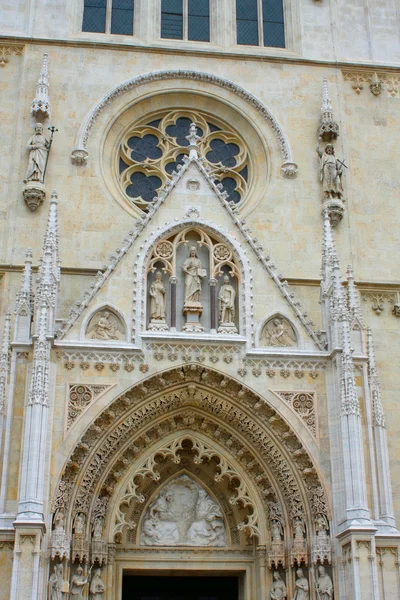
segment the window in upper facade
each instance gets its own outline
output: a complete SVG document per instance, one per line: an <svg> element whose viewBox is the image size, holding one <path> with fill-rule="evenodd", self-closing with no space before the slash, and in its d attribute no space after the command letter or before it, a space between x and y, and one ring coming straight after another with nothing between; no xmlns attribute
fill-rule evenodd
<svg viewBox="0 0 400 600"><path fill-rule="evenodd" d="M196 111L175 110L157 114L153 119L146 118L127 131L121 143L118 159L119 177L120 184L125 194L133 204L146 212L153 201L157 199L159 188L167 182L174 171L178 170L189 153L189 142L186 138L189 133L190 123L195 122L199 137L199 149L216 184L221 184L223 190L227 192L229 203L237 204L245 197L248 187L250 170L248 149L243 139L228 125L214 118Z"/></svg>
<svg viewBox="0 0 400 600"><path fill-rule="evenodd" d="M189 40L210 42L210 13L209 0L161 0L161 38Z"/></svg>
<svg viewBox="0 0 400 600"><path fill-rule="evenodd" d="M283 12L283 0L236 0L237 43L240 45L257 45L275 47L285 47L284 19Z"/></svg>
<svg viewBox="0 0 400 600"><path fill-rule="evenodd" d="M82 27L82 31L91 32L119 34L122 35L133 35L134 5L134 0L84 0L84 10Z"/></svg>

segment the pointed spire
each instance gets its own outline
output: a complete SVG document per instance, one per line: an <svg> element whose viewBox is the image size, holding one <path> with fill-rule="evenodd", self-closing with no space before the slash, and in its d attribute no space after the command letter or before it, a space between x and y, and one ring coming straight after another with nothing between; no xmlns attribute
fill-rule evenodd
<svg viewBox="0 0 400 600"><path fill-rule="evenodd" d="M35 304L35 335L38 336L38 331L39 321L36 313L41 311L43 307L42 299L45 298L48 309L47 331L47 335L53 336L54 332L54 320L58 290L60 278L60 264L58 252L58 226L57 203L57 192L54 190L51 195L48 219L43 248L43 255L41 259L38 271Z"/></svg>
<svg viewBox="0 0 400 600"><path fill-rule="evenodd" d="M346 298L344 289L342 287L342 293L338 301L338 306L339 320L341 327L341 347L342 351L341 370L341 399L342 415L347 416L352 414L360 416L359 403L354 374L354 364L352 356L353 351L351 347L351 340L350 317L346 304Z"/></svg>
<svg viewBox="0 0 400 600"><path fill-rule="evenodd" d="M19 292L17 294L15 306L14 310L14 314L21 314L23 311L24 317L26 313L32 314L32 303L33 299L32 282L32 249L28 249L26 252L25 264L21 280L21 284Z"/></svg>
<svg viewBox="0 0 400 600"><path fill-rule="evenodd" d="M196 123L191 123L190 128L189 135L185 137L189 142L189 158L192 159L197 159L198 157L198 142L201 138L201 137L197 135L197 128L195 124Z"/></svg>
<svg viewBox="0 0 400 600"><path fill-rule="evenodd" d="M379 378L375 360L375 357L373 341L371 329L367 327L367 341L368 363L369 383L372 402L373 415L374 425L382 427L385 427L385 416L382 403Z"/></svg>
<svg viewBox="0 0 400 600"><path fill-rule="evenodd" d="M5 317L0 354L0 415L4 414L5 409L6 393L7 383L10 366L10 354L11 332L11 316L9 311Z"/></svg>
<svg viewBox="0 0 400 600"><path fill-rule="evenodd" d="M327 79L324 75L323 79L322 92L321 119L320 125L318 129L318 137L323 139L325 141L331 141L337 139L339 132L339 128L338 124L334 121L333 112L331 101L329 96L328 83Z"/></svg>
<svg viewBox="0 0 400 600"><path fill-rule="evenodd" d="M364 326L361 309L359 301L359 297L354 279L354 271L351 265L348 265L347 272L347 299L349 311L351 316L352 320L358 319L362 326Z"/></svg>
<svg viewBox="0 0 400 600"><path fill-rule="evenodd" d="M51 106L49 98L49 83L48 60L48 53L46 52L43 56L42 65L36 87L36 95L31 105L31 115L38 121L50 119L51 117Z"/></svg>

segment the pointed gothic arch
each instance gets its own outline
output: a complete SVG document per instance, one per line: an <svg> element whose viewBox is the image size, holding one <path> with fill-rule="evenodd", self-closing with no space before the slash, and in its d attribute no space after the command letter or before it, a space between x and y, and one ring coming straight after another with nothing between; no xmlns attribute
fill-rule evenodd
<svg viewBox="0 0 400 600"><path fill-rule="evenodd" d="M314 519L320 513L328 522L330 518L329 502L316 458L312 456L296 432L268 401L238 382L216 371L192 364L172 369L142 381L117 398L98 415L75 446L65 467L53 503L53 512L63 508L66 513L67 528L71 528L76 514L80 513L86 515L87 535L93 530L94 520L99 516L109 523L108 511L126 478L129 466L133 464L145 469L150 464L154 469L154 454L149 463L148 448L153 446L157 449L166 441L176 445L173 453L170 447L165 456L176 457L177 441L179 437L212 447L212 455L224 458L229 464L222 469L224 473L235 472L229 462L235 465L238 480L243 476L252 491L253 503L258 506L258 513L273 519L270 510L276 515L276 504L282 504L281 517L285 524L285 538L292 539L296 519L301 517L310 538L315 530ZM260 538L265 544L268 537L269 526L262 525ZM249 514L244 526L249 528Z"/></svg>

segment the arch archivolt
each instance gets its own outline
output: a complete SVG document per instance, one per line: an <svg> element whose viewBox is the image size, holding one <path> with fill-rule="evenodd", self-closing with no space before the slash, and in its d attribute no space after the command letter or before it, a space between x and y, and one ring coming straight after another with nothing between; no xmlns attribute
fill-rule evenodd
<svg viewBox="0 0 400 600"><path fill-rule="evenodd" d="M140 495L144 491L145 503L154 488L180 469L180 459L188 471L197 470L197 478L217 482L228 490L225 504L233 507L235 527L230 526L231 531L239 526L245 535L257 537L264 544L268 536L268 521L263 521L265 515L281 522L289 539L292 535L294 520L299 517L303 519L310 536L313 532L315 515L320 514L329 521L330 513L325 491L313 461L294 431L264 399L229 377L198 365L186 365L149 378L126 392L105 409L88 428L74 449L66 465L54 499L53 511L65 510L67 527L71 529L77 514L85 515L86 533L89 538L96 518L100 516L107 524L107 535L110 542L115 532L116 514L107 509L127 493L136 494L134 486L139 485L137 498L125 516L120 518L121 530L129 529L129 520L139 523L143 504ZM134 484L128 491L128 480Z"/></svg>

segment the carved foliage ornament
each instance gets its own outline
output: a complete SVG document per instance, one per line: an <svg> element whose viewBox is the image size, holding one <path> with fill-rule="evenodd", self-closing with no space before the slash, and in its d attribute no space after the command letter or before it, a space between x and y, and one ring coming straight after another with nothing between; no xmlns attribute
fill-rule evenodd
<svg viewBox="0 0 400 600"><path fill-rule="evenodd" d="M68 394L68 405L67 428L68 430L84 410L96 399L104 392L112 387L112 385L81 384L80 384L70 384Z"/></svg>

